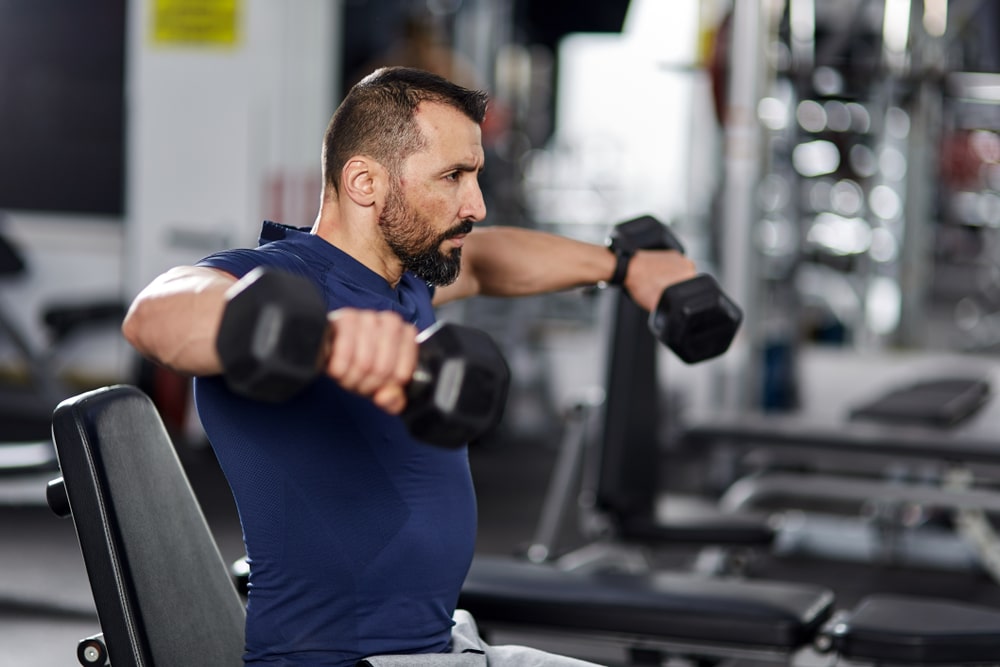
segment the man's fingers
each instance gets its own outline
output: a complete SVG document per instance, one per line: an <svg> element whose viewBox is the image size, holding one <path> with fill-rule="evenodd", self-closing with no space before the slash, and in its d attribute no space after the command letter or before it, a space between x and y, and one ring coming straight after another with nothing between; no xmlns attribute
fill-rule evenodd
<svg viewBox="0 0 1000 667"><path fill-rule="evenodd" d="M341 309L330 314L329 318L333 331L333 344L326 372L344 388L360 395L372 397L376 404L390 412L399 412L405 404L405 386L412 377L417 361L416 328L402 320L398 314L388 311L381 312L352 309Z"/></svg>
<svg viewBox="0 0 1000 667"><path fill-rule="evenodd" d="M695 263L689 258L673 250L638 251L630 264L625 286L632 298L643 308L647 310L653 309L664 289L671 285L692 278L696 275Z"/></svg>
<svg viewBox="0 0 1000 667"><path fill-rule="evenodd" d="M385 385L376 391L372 397L372 400L378 407L391 414L398 414L402 412L406 405L406 397L404 387L397 384Z"/></svg>

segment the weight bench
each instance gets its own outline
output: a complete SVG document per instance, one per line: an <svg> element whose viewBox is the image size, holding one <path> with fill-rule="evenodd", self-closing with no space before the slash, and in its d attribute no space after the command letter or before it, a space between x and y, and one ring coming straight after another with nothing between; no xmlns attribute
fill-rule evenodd
<svg viewBox="0 0 1000 667"><path fill-rule="evenodd" d="M131 667L187 665L241 666L244 647L245 610L153 401L137 389L123 385L91 391L63 401L53 412L52 433L62 477L49 483L47 494L50 505L57 514L72 516L91 586L103 635L81 640L77 652L81 665L105 665L109 655L115 667Z"/></svg>
<svg viewBox="0 0 1000 667"><path fill-rule="evenodd" d="M833 609L833 593L819 586L708 577L686 573L602 571L566 571L549 564L539 564L507 558L479 556L474 561L459 600L459 606L472 612L483 633L499 630L537 632L602 643L625 654L628 664L660 664L669 657L698 658L744 657L785 662L802 647L809 647Z"/></svg>
<svg viewBox="0 0 1000 667"><path fill-rule="evenodd" d="M819 655L830 654L851 663L890 665L959 665L996 664L1000 659L1000 609L941 599L894 595L872 595L864 598L852 609L831 613L834 594L819 587L778 582L702 577L678 573L567 572L551 566L503 558L478 557L474 562L458 604L473 613L483 633L498 630L546 633L614 647L624 654L629 665L662 665L671 657L701 662L729 658L813 664Z"/></svg>
<svg viewBox="0 0 1000 667"><path fill-rule="evenodd" d="M103 633L81 640L77 650L80 664L128 667L199 664L218 666L242 664L245 609L162 422L150 398L134 387L121 385L90 391L64 401L54 411L52 431L62 477L50 483L46 494L55 513L73 518ZM486 632L503 627L533 628L606 639L627 647L635 664L664 655L728 656L737 652L781 657L813 645L862 659L869 653L924 658L952 657L951 647L970 662L1000 657L1000 612L974 607L965 608L960 623L953 622L953 605L926 601L912 631L898 620L907 618L908 600L875 600L856 613L833 617L833 595L822 587L772 582L710 579L693 575L561 572L552 567L511 559L482 557L475 560L460 599ZM881 613L895 620L895 627L884 628ZM913 652L914 641L934 650Z"/></svg>

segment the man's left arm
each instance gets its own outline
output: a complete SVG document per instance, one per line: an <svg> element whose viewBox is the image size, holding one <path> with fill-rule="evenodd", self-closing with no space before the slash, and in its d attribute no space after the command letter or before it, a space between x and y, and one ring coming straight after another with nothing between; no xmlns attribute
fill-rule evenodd
<svg viewBox="0 0 1000 667"><path fill-rule="evenodd" d="M434 305L475 295L500 296L523 296L559 291L581 286L593 285L609 280L615 271L616 257L606 247L540 231L514 227L495 226L479 228L466 236L462 252L462 271L454 284L435 289ZM623 285L640 307L650 311L655 307L661 293L668 286L695 276L694 263L677 251L637 251L629 262Z"/></svg>

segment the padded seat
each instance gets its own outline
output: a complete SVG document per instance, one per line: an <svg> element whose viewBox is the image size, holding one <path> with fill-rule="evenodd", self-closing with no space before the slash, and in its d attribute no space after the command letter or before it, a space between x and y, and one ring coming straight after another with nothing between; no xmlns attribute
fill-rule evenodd
<svg viewBox="0 0 1000 667"><path fill-rule="evenodd" d="M475 559L460 597L459 606L472 612L480 625L525 626L584 633L614 633L670 642L696 643L787 652L810 644L832 613L834 595L824 587L789 583L718 578L679 573L573 572L509 558L480 556Z"/></svg>
<svg viewBox="0 0 1000 667"><path fill-rule="evenodd" d="M862 599L853 610L837 612L822 630L817 645L823 651L836 652L840 658L864 662L903 663L910 665L997 663L1000 658L1000 610L982 606L947 600L894 595L873 595Z"/></svg>

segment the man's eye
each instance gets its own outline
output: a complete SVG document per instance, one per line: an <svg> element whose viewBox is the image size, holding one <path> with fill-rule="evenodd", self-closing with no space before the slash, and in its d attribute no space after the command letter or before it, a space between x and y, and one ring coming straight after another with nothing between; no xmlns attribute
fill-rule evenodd
<svg viewBox="0 0 1000 667"><path fill-rule="evenodd" d="M459 173L458 171L447 174L445 178L452 181L457 181L459 178Z"/></svg>

